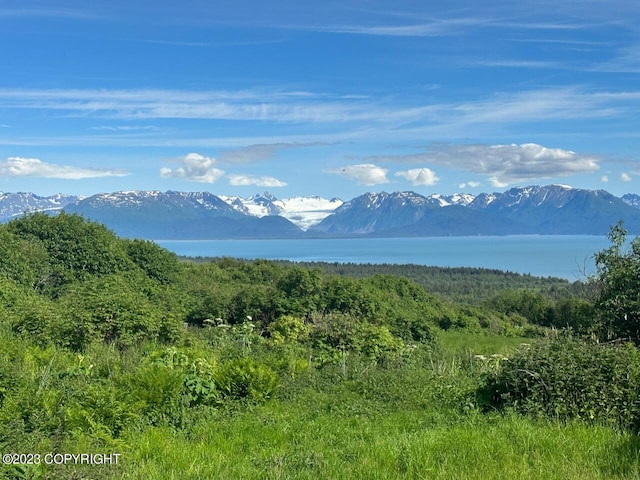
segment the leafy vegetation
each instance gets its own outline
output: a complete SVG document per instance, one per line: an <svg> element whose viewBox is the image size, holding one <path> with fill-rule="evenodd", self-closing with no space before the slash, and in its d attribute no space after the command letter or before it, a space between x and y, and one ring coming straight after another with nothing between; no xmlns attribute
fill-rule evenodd
<svg viewBox="0 0 640 480"><path fill-rule="evenodd" d="M456 301L405 276L367 266L341 273L331 267L226 259L204 262L183 261L151 242L121 239L102 226L73 215L32 214L0 227L0 451L8 453L120 453L119 465L2 464L0 472L5 479L152 478L607 478L640 476L639 446L635 433L640 425L640 356L637 343L639 244L635 240L627 251L622 224L612 230L612 247L598 254L599 275L578 289L553 279L520 279L477 289L473 301ZM495 273L458 271L449 285L452 291Z"/></svg>

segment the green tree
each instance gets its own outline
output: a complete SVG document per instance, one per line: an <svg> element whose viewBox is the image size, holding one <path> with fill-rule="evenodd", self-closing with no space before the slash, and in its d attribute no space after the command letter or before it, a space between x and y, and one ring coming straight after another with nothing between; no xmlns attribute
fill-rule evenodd
<svg viewBox="0 0 640 480"><path fill-rule="evenodd" d="M595 256L597 275L592 281L596 284L598 290L595 306L599 314L600 326L600 334L607 339L628 338L636 343L640 343L640 238L636 237L628 246L627 241L627 232L624 228L623 223L619 222L611 230L608 236L612 246L599 252Z"/></svg>
<svg viewBox="0 0 640 480"><path fill-rule="evenodd" d="M42 289L56 297L60 292L60 287L78 280L83 280L93 275L104 275L132 269L134 265L123 247L123 242L104 226L97 223L88 221L78 215L70 215L63 212L54 217L41 213L30 214L10 222L7 226L10 232L23 239L32 242L39 242L46 250L53 273Z"/></svg>
<svg viewBox="0 0 640 480"><path fill-rule="evenodd" d="M180 270L179 260L175 254L165 249L150 241L137 239L132 240L123 240L127 253L134 263L140 267L146 274L150 278L162 284L168 284L175 280Z"/></svg>

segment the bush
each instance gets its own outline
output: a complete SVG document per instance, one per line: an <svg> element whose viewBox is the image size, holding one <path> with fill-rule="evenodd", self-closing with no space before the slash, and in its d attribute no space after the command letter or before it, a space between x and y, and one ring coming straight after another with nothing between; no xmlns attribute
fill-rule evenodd
<svg viewBox="0 0 640 480"><path fill-rule="evenodd" d="M275 392L278 382L278 378L274 371L269 367L251 358L246 357L233 360L223 366L216 374L216 382L218 387L225 396L235 399L243 399L251 401L264 401L271 397Z"/></svg>
<svg viewBox="0 0 640 480"><path fill-rule="evenodd" d="M306 325L302 319L288 315L285 315L273 322L268 327L268 331L272 340L275 344L291 343L306 340L309 335L310 327Z"/></svg>
<svg viewBox="0 0 640 480"><path fill-rule="evenodd" d="M597 344L570 338L560 338L539 342L519 350L511 357L500 362L494 373L490 374L484 386L479 392L480 402L500 409L512 408L520 412L563 420L576 418L598 423L605 423L636 430L640 427L640 353L632 344Z"/></svg>
<svg viewBox="0 0 640 480"><path fill-rule="evenodd" d="M141 405L141 410L153 424L179 421L183 412L183 404L181 393L185 376L182 371L160 364L144 365L126 379L124 387L128 390L133 403Z"/></svg>

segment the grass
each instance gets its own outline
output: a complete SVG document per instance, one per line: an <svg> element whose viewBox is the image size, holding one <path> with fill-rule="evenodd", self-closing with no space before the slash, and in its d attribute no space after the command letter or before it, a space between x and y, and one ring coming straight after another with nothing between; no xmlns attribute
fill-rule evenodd
<svg viewBox="0 0 640 480"><path fill-rule="evenodd" d="M447 332L441 338L441 354L428 355L409 369L368 369L353 363L344 376L338 368L316 372L283 386L279 397L259 406L233 408L199 416L187 429L176 431L166 427L149 428L126 439L132 449L125 456L127 479L404 479L585 479L640 478L640 442L636 436L607 427L576 422L565 424L548 420L538 420L514 414L482 413L474 406L470 395L478 381L478 371L474 369L471 353L507 353L526 340Z"/></svg>
<svg viewBox="0 0 640 480"><path fill-rule="evenodd" d="M167 480L236 479L242 480L265 479L368 479L583 479L640 478L640 441L637 436L604 425L536 419L512 413L481 413L473 395L487 366L473 357L477 354L509 353L526 339L444 331L438 350L418 349L410 360L379 367L364 358L350 356L347 365L329 365L284 378L276 396L261 405L232 400L217 409L201 407L189 409L182 423L150 425L144 422L131 425L112 443L77 433L59 448L68 453L100 452L121 454L119 466L55 466L24 472L11 478ZM106 347L89 351L96 370L110 370L116 352ZM135 363L135 355L122 361Z"/></svg>
<svg viewBox="0 0 640 480"><path fill-rule="evenodd" d="M314 405L293 409L282 402L237 415L201 421L188 433L177 434L164 428L152 428L135 440L133 454L126 460L132 467L125 478L134 479L319 479L561 479L640 478L638 442L634 437L607 428L576 423L565 425L549 422L538 422L514 415L502 416L473 414L444 419L428 411L398 412L369 416L336 416L333 412L315 413Z"/></svg>
<svg viewBox="0 0 640 480"><path fill-rule="evenodd" d="M439 332L438 337L440 344L441 350L457 355L466 353L488 355L496 353L507 354L519 347L523 343L530 343L533 339L520 337L510 337L497 335L477 333L471 334L468 332L451 330Z"/></svg>

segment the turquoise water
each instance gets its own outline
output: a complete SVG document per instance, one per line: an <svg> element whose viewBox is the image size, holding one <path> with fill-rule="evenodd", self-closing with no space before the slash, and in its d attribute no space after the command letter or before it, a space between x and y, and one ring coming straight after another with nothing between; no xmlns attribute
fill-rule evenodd
<svg viewBox="0 0 640 480"><path fill-rule="evenodd" d="M573 281L585 279L587 274L595 273L594 254L609 245L607 238L602 236L556 236L522 235L516 236L397 238L302 239L256 240L206 240L184 241L157 241L158 244L181 255L210 257L225 256L250 259L283 259L295 261L413 264L455 267L459 266L497 269L538 276L555 276Z"/></svg>

